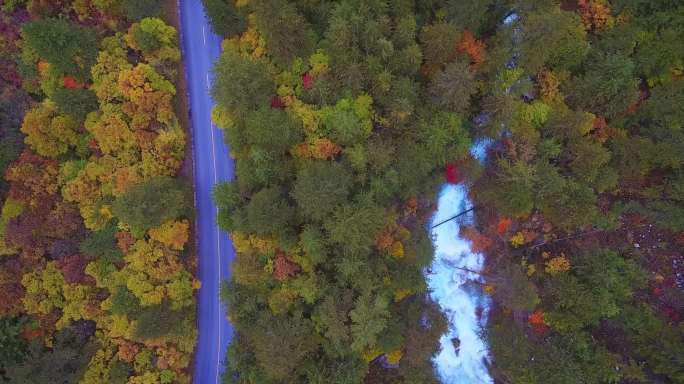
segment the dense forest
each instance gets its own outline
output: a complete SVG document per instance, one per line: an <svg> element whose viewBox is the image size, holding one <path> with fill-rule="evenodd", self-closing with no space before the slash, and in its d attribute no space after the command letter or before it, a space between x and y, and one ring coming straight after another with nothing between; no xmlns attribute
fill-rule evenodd
<svg viewBox="0 0 684 384"><path fill-rule="evenodd" d="M215 66L213 121L225 130L236 165L236 182L218 185L214 196L220 207L219 224L230 232L237 252L232 281L223 292L236 333L228 356L226 382L251 383L358 383L368 380L411 383L436 382L431 360L447 322L435 304L427 299L423 270L432 260L432 246L425 225L433 209L432 203L447 163L465 160L469 145L468 123L457 113L459 108L437 108L419 101L426 90L420 82L423 53L432 42L428 35L420 46L418 21L432 19L430 7L417 14L413 2L355 1L327 2L279 1L205 2L218 31L226 34L222 55ZM467 70L471 57L466 51L453 53L458 65Z"/></svg>
<svg viewBox="0 0 684 384"><path fill-rule="evenodd" d="M427 228L440 183L465 182L476 205L477 223L462 230L477 251L487 255L483 289L495 303L483 333L491 347L491 375L500 383L683 383L684 195L684 4L675 0L337 0L204 0L215 29L226 38L216 68L214 121L225 130L236 165L237 181L216 187L221 227L231 232L237 252L232 281L222 292L237 332L228 357L226 383L438 383L431 361L446 326L445 318L427 294L423 276L434 255ZM487 161L481 165L467 153L471 141L489 137Z"/></svg>
<svg viewBox="0 0 684 384"><path fill-rule="evenodd" d="M190 383L189 366L196 336L194 291L199 286L192 274L195 262L186 248L190 233L192 197L184 177L179 177L185 154L185 134L174 112L179 58L176 31L162 20L162 4L155 0L1 0L0 23L0 166L4 175L2 187L3 201L0 222L0 285L3 295L0 305L0 382L23 384L37 383Z"/></svg>
<svg viewBox="0 0 684 384"><path fill-rule="evenodd" d="M448 326L446 317L431 299L425 280L435 253L429 229L437 195L445 182L468 186L477 220L463 223L462 233L487 262L476 288L491 297L492 306L481 331L490 349L490 372L496 384L684 384L684 3L680 0L203 0L214 29L225 39L215 69L213 122L224 130L236 165L236 181L215 186L220 226L230 233L236 251L231 280L221 292L236 334L229 350L223 382L237 384L439 384L432 359ZM144 384L189 383L196 328L192 209L182 105L180 58L173 0L0 0L0 231L0 383L83 383ZM488 142L484 163L473 158L468 149L476 142Z"/></svg>
<svg viewBox="0 0 684 384"><path fill-rule="evenodd" d="M472 107L488 119L477 130L495 139L489 163L474 180L474 202L480 207L478 225L472 232L473 243L487 254L486 280L496 306L486 331L494 363L493 376L502 383L684 383L684 254L684 108L684 3L679 1L581 0L560 3L529 1L518 3L519 25L494 31L486 42L491 58L513 54L515 67L490 62L492 72L483 76L484 85Z"/></svg>

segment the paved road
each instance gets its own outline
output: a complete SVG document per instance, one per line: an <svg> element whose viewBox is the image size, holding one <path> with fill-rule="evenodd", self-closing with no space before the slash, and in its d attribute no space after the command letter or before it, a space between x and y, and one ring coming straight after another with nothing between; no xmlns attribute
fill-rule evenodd
<svg viewBox="0 0 684 384"><path fill-rule="evenodd" d="M217 209L213 202L211 194L213 186L218 182L232 179L234 175L234 165L223 138L223 133L211 123L210 114L213 103L210 95L211 69L220 52L220 38L213 33L208 23L200 0L180 0L181 33L182 45L190 102L194 159L196 219L197 223L199 266L199 278L202 284L198 297L198 326L199 334L195 357L194 384L212 384L219 383L228 344L232 338L233 330L226 317L225 308L220 301L219 295L221 282L230 277L230 263L234 257L233 247L227 234L219 229L216 223Z"/></svg>

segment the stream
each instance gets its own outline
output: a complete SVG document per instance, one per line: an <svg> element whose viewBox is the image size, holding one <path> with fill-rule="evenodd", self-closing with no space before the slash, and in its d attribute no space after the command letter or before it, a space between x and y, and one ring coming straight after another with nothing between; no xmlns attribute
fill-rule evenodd
<svg viewBox="0 0 684 384"><path fill-rule="evenodd" d="M460 226L472 223L474 216L472 211L458 219L449 221L433 229L432 233L435 249L435 257L432 265L426 276L432 299L437 302L446 315L449 323L448 332L440 338L441 349L433 361L443 384L484 384L493 382L488 372L487 365L489 361L488 348L479 331L486 323L490 300L481 290L482 276L470 271L479 271L483 268L484 255L471 252L469 241L459 236ZM438 209L432 220L432 226L472 207L468 194L467 186L463 183L447 184L443 186L438 199ZM483 161L488 143L483 141L475 144L471 149L473 156Z"/></svg>
<svg viewBox="0 0 684 384"><path fill-rule="evenodd" d="M470 241L459 235L461 225L473 224L474 215L472 211L454 220L449 221L431 230L435 251L435 257L426 277L431 297L441 308L447 317L449 326L447 333L440 338L441 349L432 360L443 384L492 384L493 380L489 373L488 366L491 362L488 347L480 332L486 324L490 305L490 298L482 292L483 277L477 273L483 269L484 255L472 252ZM473 207L468 195L468 189L465 183L445 184L439 194L437 210L431 222L432 226ZM503 26L512 28L512 36L513 50L511 59L506 67L510 69L517 65L517 48L522 37L518 23L519 17L516 11L511 11L502 21ZM470 150L472 155L481 162L485 160L487 148L491 141L481 140L474 143Z"/></svg>

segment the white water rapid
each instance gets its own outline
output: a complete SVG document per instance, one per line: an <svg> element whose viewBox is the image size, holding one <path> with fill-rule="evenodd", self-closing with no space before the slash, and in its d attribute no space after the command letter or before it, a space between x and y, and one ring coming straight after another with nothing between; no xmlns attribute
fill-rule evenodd
<svg viewBox="0 0 684 384"><path fill-rule="evenodd" d="M473 223L474 216L472 211L463 216L432 229L432 233L435 249L435 257L430 270L426 273L426 277L431 296L440 306L448 318L449 326L447 333L440 338L441 350L432 360L443 384L493 384L487 365L491 362L486 343L481 336L481 329L486 325L490 302L488 297L481 290L482 277L477 272L482 270L484 259L483 255L471 252L471 245L469 241L459 236L460 225ZM438 200L438 209L432 221L432 226L472 207L472 203L469 199L467 187L463 182L456 185L447 184L443 187ZM512 27L513 54L506 68L514 68L517 64L517 48L522 37L518 24L519 18L517 12L511 11L502 21L503 27ZM489 141L478 141L471 148L471 154L481 162L485 159Z"/></svg>
<svg viewBox="0 0 684 384"><path fill-rule="evenodd" d="M432 298L438 303L448 318L449 328L447 333L440 339L441 349L434 359L435 366L442 382L446 384L488 384L493 382L488 372L487 365L489 359L487 345L480 336L481 327L485 324L489 307L489 298L481 292L479 283L482 279L480 275L458 268L463 268L473 271L480 271L483 266L483 255L471 252L470 242L459 236L460 225L472 222L474 213L470 213L432 229L432 234L435 247L435 259L426 277ZM473 206L467 195L467 188L462 182L456 185L448 184L443 187L438 200L438 209L432 221L433 225L449 218ZM485 157L486 142L475 143L471 149L473 156L481 160Z"/></svg>

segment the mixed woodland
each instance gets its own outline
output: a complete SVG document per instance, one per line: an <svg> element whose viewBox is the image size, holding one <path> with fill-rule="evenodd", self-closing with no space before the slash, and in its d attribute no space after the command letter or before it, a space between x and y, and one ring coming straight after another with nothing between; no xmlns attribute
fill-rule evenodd
<svg viewBox="0 0 684 384"><path fill-rule="evenodd" d="M492 299L482 332L490 349L490 372L496 383L534 384L559 383L684 384L684 3L672 0L203 0L215 31L225 39L215 69L213 121L224 130L236 165L236 180L215 187L219 226L230 232L236 251L231 280L221 291L236 333L228 354L223 382L239 384L354 383L438 384L432 359L449 324L424 283L435 253L429 229L440 187L446 182L468 185L477 218L461 232L486 259L482 282L471 283ZM0 214L0 381L10 383L189 383L196 335L192 208L185 133L177 115L180 56L177 33L160 0L0 0L0 155L2 207ZM489 143L483 163L473 158L468 148L480 139Z"/></svg>
<svg viewBox="0 0 684 384"><path fill-rule="evenodd" d="M236 334L228 357L225 383L437 383L431 359L447 326L444 316L429 298L424 279L434 255L428 227L439 188L444 182L468 184L476 209L476 224L463 226L462 233L487 260L478 289L491 297L492 307L482 332L490 347L492 377L498 383L684 383L683 297L684 247L684 4L675 0L292 0L204 0L215 30L225 38L222 55L215 67L213 120L226 132L236 166L236 181L219 185L215 193L221 227L230 232L237 252L232 281L222 290ZM468 153L472 141L488 139L487 160L481 164Z"/></svg>
<svg viewBox="0 0 684 384"><path fill-rule="evenodd" d="M154 0L0 0L0 166L3 172L0 235L0 383L127 383L131 384L190 383L190 362L196 338L194 291L200 286L193 276L195 262L187 248L192 214L192 196L184 173L185 133L175 113L179 52L176 29L162 20L162 4Z"/></svg>

